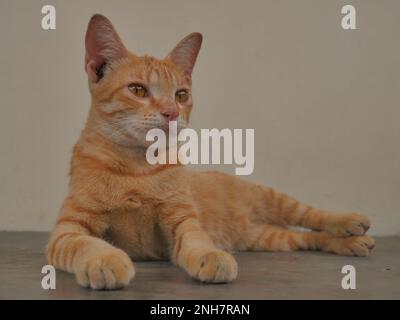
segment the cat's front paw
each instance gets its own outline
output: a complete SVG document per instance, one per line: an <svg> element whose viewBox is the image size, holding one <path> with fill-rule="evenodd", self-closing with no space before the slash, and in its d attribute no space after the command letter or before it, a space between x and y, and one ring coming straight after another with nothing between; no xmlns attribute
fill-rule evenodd
<svg viewBox="0 0 400 320"><path fill-rule="evenodd" d="M334 235L339 236L353 236L351 235L359 236L364 235L370 227L370 222L368 218L361 214L353 213L348 214L340 214L332 215L328 222L326 227L326 231Z"/></svg>
<svg viewBox="0 0 400 320"><path fill-rule="evenodd" d="M89 287L96 290L100 290L105 289L109 290L114 289L119 289L128 285L130 281L134 276L135 272L133 264L131 260L127 254L121 250L117 249L116 250L97 256L91 258L86 260L79 265L76 272L76 277L79 284L84 287Z"/></svg>
<svg viewBox="0 0 400 320"><path fill-rule="evenodd" d="M327 251L340 255L353 256L359 256L361 257L368 256L374 247L375 243L374 239L368 236L350 236L352 237L340 238L335 238L329 241L327 248L326 246Z"/></svg>
<svg viewBox="0 0 400 320"><path fill-rule="evenodd" d="M237 263L233 257L233 256L226 252L221 250L214 250L202 255L196 264L195 269L192 275L198 279L203 282L212 283L225 283L233 281L237 276L238 270Z"/></svg>

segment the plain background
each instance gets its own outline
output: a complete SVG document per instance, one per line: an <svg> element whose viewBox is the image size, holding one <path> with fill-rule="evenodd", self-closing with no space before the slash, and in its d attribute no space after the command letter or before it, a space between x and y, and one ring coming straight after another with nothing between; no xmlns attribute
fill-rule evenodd
<svg viewBox="0 0 400 320"><path fill-rule="evenodd" d="M255 172L247 178L273 186L313 205L338 211L356 211L366 213L373 222L372 235L400 234L400 40L400 1L315 1L218 0L198 1L178 0L74 1L0 0L0 96L1 102L0 135L1 158L0 167L0 230L50 230L67 191L70 152L84 124L90 102L83 65L84 53L84 36L90 15L101 12L112 21L129 49L139 54L147 53L159 57L166 55L178 41L190 32L199 31L204 35L203 45L194 74L194 92L195 106L192 118L192 128L255 128ZM52 31L41 30L41 7L47 4L55 5L57 12L57 29ZM346 4L355 5L357 12L357 30L343 30L341 26L341 7ZM234 167L221 165L213 167L233 174Z"/></svg>

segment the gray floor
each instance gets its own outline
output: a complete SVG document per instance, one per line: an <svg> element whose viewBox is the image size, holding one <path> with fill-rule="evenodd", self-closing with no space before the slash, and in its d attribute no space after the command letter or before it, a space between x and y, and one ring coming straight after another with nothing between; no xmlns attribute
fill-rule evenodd
<svg viewBox="0 0 400 320"><path fill-rule="evenodd" d="M102 291L98 292L80 288L72 275L57 270L57 289L44 291L41 287L41 269L45 263L43 251L48 234L44 233L18 232L0 232L0 299L400 299L400 237L376 238L376 248L370 258L343 257L315 252L275 253L240 253L236 255L239 265L239 277L234 283L216 285L202 284L189 278L183 271L167 262L136 262L137 276L127 289L116 291ZM357 288L353 290L342 290L341 285L341 267L348 264L353 265L356 269Z"/></svg>

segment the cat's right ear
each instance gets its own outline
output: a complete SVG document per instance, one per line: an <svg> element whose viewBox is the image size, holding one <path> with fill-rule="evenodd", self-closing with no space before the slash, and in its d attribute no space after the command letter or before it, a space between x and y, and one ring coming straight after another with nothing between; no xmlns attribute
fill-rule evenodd
<svg viewBox="0 0 400 320"><path fill-rule="evenodd" d="M85 40L86 51L85 60L85 69L91 82L98 82L104 75L107 64L108 64L125 56L127 51L111 22L104 16L96 13L91 19L88 25Z"/></svg>

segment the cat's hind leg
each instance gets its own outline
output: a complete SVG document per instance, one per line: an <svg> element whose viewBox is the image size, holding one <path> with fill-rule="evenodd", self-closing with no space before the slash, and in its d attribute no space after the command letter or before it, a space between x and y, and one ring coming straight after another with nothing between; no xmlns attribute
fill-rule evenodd
<svg viewBox="0 0 400 320"><path fill-rule="evenodd" d="M307 231L308 232L287 229L283 227L266 224L252 226L246 233L243 242L243 246L246 250L253 251L285 251L308 250L319 250L340 255L353 256L368 256L374 245L374 240L368 236L361 236L339 237L333 235L327 232Z"/></svg>
<svg viewBox="0 0 400 320"><path fill-rule="evenodd" d="M336 213L325 210L318 209L303 203L292 197L284 193L279 192L272 188L263 187L261 196L266 214L278 219L287 225L298 226L314 230L325 231L337 236L363 236L370 226L370 221L364 215L356 213Z"/></svg>

